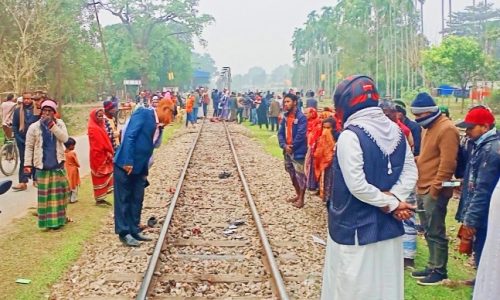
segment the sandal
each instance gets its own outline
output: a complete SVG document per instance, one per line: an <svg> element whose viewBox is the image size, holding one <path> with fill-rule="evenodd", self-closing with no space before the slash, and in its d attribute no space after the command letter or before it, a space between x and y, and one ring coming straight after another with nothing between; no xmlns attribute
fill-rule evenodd
<svg viewBox="0 0 500 300"><path fill-rule="evenodd" d="M75 221L71 218L69 217L66 217L66 221L67 223L71 223Z"/></svg>

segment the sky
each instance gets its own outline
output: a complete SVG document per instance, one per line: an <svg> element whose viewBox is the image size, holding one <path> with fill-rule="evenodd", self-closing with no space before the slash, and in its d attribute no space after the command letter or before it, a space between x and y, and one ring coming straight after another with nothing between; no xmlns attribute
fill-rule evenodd
<svg viewBox="0 0 500 300"><path fill-rule="evenodd" d="M202 53L207 52L213 57L218 67L230 66L233 74L244 74L253 66L263 67L268 73L278 66L284 64L292 64L292 49L290 45L294 29L303 25L307 19L307 15L313 10L319 10L325 6L331 6L336 4L337 0L200 0L200 12L207 13L215 18L215 23L206 28L202 37L209 42L205 49L199 45L194 46L196 51ZM440 42L441 18L441 0L426 0L424 7L424 33L432 43ZM462 10L466 5L471 5L473 0L452 0L452 7L453 11ZM104 25L115 23L119 21L107 13L100 13ZM500 0L487 0L490 2L495 3L496 7L500 7ZM447 15L448 7L448 0L446 0L445 10Z"/></svg>

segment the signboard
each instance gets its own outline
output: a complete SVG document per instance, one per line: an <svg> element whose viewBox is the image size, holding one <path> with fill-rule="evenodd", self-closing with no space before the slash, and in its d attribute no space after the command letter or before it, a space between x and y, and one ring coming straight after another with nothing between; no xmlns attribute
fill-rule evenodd
<svg viewBox="0 0 500 300"><path fill-rule="evenodd" d="M123 85L132 85L141 86L142 84L141 80L124 80L123 83Z"/></svg>

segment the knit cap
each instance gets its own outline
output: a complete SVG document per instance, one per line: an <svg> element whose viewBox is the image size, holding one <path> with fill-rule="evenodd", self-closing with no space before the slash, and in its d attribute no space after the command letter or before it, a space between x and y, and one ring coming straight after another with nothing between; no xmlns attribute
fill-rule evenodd
<svg viewBox="0 0 500 300"><path fill-rule="evenodd" d="M434 100L428 93L423 92L418 94L411 104L411 110L413 114L419 114L427 112L437 112L439 109Z"/></svg>
<svg viewBox="0 0 500 300"><path fill-rule="evenodd" d="M47 107L52 109L55 112L53 113L57 113L57 105L55 101L51 100L46 100L42 103L41 108L42 110Z"/></svg>

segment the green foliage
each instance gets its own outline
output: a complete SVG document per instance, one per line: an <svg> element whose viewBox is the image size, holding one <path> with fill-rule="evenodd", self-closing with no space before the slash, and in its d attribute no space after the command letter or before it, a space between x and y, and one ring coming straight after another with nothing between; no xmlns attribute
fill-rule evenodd
<svg viewBox="0 0 500 300"><path fill-rule="evenodd" d="M430 93L429 89L422 87L418 87L414 89L402 89L401 95L401 99L406 103L408 104L415 99L418 94L422 92L426 92L430 94Z"/></svg>
<svg viewBox="0 0 500 300"><path fill-rule="evenodd" d="M497 114L499 114L500 112L500 90L494 90L491 95L491 96L486 99L486 102L493 111Z"/></svg>
<svg viewBox="0 0 500 300"><path fill-rule="evenodd" d="M201 35L203 28L214 20L212 16L204 14L200 14L198 10L199 0L180 1L176 0L160 1L135 1L109 0L100 2L101 7L121 19L121 26L113 26L121 29L116 31L121 35L120 39L126 48L124 52L131 55L120 61L128 60L132 64L130 68L120 64L121 70L128 75L138 72L144 86L149 87L157 87L165 76L167 71L174 72L176 80L168 84L177 84L182 80L187 80L191 71L191 55L190 51L193 45L193 38L198 37L202 43ZM164 51L169 51L168 57L159 52ZM155 72L159 66L162 72ZM175 42L172 36L176 37ZM186 51L189 55L185 56ZM187 64L183 63L187 60Z"/></svg>
<svg viewBox="0 0 500 300"><path fill-rule="evenodd" d="M152 30L151 35L146 44L141 45L141 49L136 49L124 24L116 24L111 26L107 26L104 33L109 53L109 57L112 70L113 79L116 85L120 86L124 79L135 79L148 78L147 88L157 89L167 84L167 72L174 72L174 81L168 83L168 85L177 85L190 80L192 71L191 66L191 50L190 46L171 35L169 28L165 25L158 25Z"/></svg>
<svg viewBox="0 0 500 300"><path fill-rule="evenodd" d="M427 50L423 51L423 62L427 73L435 82L444 81L451 81L465 89L467 85L479 72L483 68L485 61L485 56L479 44L474 40L468 37L450 36L445 38L439 46L434 46Z"/></svg>

